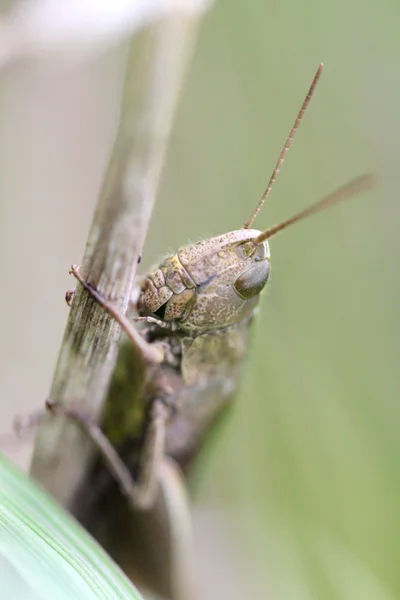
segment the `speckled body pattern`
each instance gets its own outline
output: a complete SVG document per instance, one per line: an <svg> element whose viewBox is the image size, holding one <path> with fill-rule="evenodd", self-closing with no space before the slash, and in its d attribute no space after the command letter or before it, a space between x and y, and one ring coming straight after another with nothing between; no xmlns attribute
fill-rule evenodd
<svg viewBox="0 0 400 600"><path fill-rule="evenodd" d="M268 278L269 266L269 248L266 242L256 246L252 241L259 235L260 231L241 229L185 247L163 261L160 266L151 272L141 285L137 307L138 315L158 317L165 325L164 329L152 324L148 330L148 339L153 342L163 340L171 349L176 361L173 367L166 360L157 375L160 389L167 388L176 409L169 422L166 438L166 452L184 466L197 450L207 431L226 404L237 386L246 353L249 328L260 293Z"/></svg>
<svg viewBox="0 0 400 600"><path fill-rule="evenodd" d="M238 323L250 315L258 300L258 294L250 300L240 296L234 286L236 279L244 272L255 264L269 258L268 244L264 243L255 248L251 241L259 235L259 231L242 229L187 246L168 258L146 278L142 285L138 303L138 311L140 315L157 315L160 308L164 306L160 319L170 324L171 329L179 329L188 333L204 332ZM250 257L249 252L255 250L255 254Z"/></svg>

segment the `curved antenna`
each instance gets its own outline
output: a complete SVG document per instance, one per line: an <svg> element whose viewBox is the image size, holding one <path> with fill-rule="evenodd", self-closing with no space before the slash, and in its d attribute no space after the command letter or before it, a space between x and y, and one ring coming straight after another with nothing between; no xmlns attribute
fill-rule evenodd
<svg viewBox="0 0 400 600"><path fill-rule="evenodd" d="M274 184L282 166L285 157L288 151L302 119L314 93L317 84L321 75L323 67L323 63L320 63L306 97L298 114L280 155L267 187L262 195L256 208L248 221L243 225L243 229L247 229L251 227L259 213L269 194Z"/></svg>
<svg viewBox="0 0 400 600"><path fill-rule="evenodd" d="M375 177L371 174L363 174L317 202L296 214L290 218L262 232L254 241L255 245L258 245L295 223L300 221L312 215L338 203L343 200L347 199L361 192L368 191L374 187Z"/></svg>

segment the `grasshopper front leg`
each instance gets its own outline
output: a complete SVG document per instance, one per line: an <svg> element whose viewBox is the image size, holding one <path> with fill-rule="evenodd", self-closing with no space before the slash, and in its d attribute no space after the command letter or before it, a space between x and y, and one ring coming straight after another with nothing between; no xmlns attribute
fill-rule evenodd
<svg viewBox="0 0 400 600"><path fill-rule="evenodd" d="M99 294L96 289L91 286L83 277L80 272L80 268L76 265L72 265L70 272L92 296L106 310L111 314L120 325L130 339L140 350L145 360L151 364L158 364L162 362L164 355L161 348L151 344L148 344L132 324L128 318L120 312L117 306L113 303L108 301Z"/></svg>

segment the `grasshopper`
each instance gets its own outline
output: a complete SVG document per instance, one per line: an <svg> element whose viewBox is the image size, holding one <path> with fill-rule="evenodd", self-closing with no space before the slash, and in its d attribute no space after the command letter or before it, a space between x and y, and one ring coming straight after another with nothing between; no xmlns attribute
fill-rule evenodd
<svg viewBox="0 0 400 600"><path fill-rule="evenodd" d="M99 478L92 480L92 487L102 498L102 510L114 514L113 530L125 531L128 538L129 520L135 519L129 535L140 540L136 551L140 560L147 552L148 579L153 587L172 597L189 599L189 592L174 592L170 564L157 580L154 556L156 546L162 546L157 554L164 554L163 563L168 563L167 553L180 554L175 545L184 547L191 531L185 513L187 507L179 472L186 473L215 422L227 406L237 387L247 350L249 332L261 295L270 275L270 252L268 240L279 232L309 216L371 187L372 176L363 175L290 218L262 232L251 228L272 189L285 157L315 90L323 68L320 64L277 162L267 187L251 216L240 229L185 247L167 258L136 286L133 303L136 325L119 313L114 304L102 298L84 277L77 266L70 271L79 281L119 322L133 343L128 350L126 344L121 347L118 365L124 363L131 376L131 385L118 379L118 367L111 387L101 430L97 426L84 422L77 414L69 414L81 422L97 445L126 500L119 500L119 510L109 494L109 484L98 484ZM113 550L115 543L105 539L92 522L92 510L86 508L86 517L80 517L114 554L129 573L131 568L126 559ZM144 549L142 528L147 518L144 528L155 530L149 549ZM170 528L175 547L165 541L160 531ZM155 516L155 508L160 501L161 491L163 495L163 517ZM115 520L115 514L121 510L121 501L125 509L125 516ZM48 408L57 412L57 407L49 403ZM82 509L78 507L77 513L82 515Z"/></svg>

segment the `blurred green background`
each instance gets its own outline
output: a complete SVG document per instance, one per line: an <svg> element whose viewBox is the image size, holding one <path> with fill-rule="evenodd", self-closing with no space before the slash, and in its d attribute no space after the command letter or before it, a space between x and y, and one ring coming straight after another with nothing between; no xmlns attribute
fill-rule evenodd
<svg viewBox="0 0 400 600"><path fill-rule="evenodd" d="M379 188L284 232L271 242L272 275L263 298L246 371L234 412L208 453L197 478L196 536L207 598L352 599L392 600L400 597L399 355L398 198L398 108L400 104L399 35L400 11L396 2L277 2L220 0L206 19L184 92L143 259L143 270L180 245L240 227L252 211L267 182L319 62L326 63L321 81L276 185L255 226L264 228L286 217L363 172L374 170L379 176ZM51 87L40 70L17 69L4 74L0 102L1 314L1 424L8 429L13 414L40 406L49 386L67 313L62 296L71 283L66 274L70 263L80 261L115 122L119 75L111 54L89 72L54 73ZM64 93L68 83L76 92Z"/></svg>

